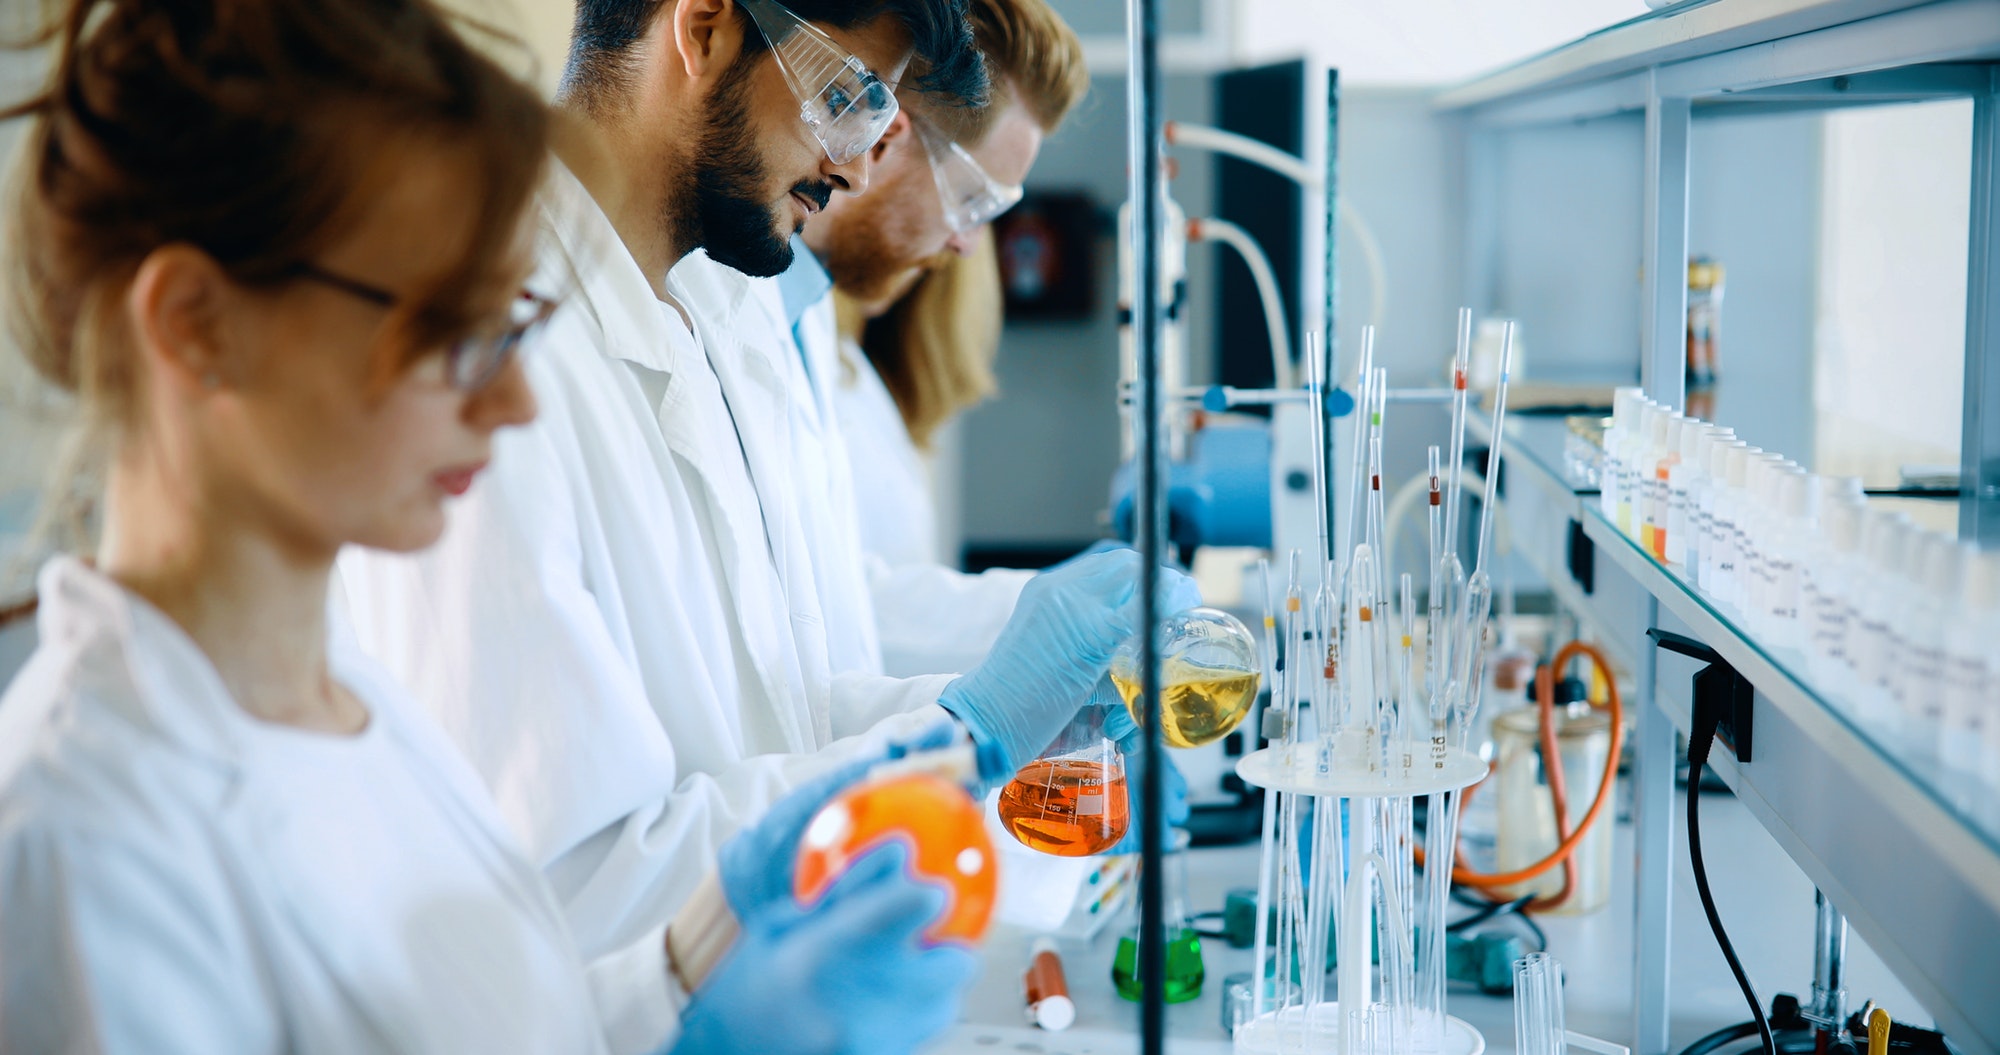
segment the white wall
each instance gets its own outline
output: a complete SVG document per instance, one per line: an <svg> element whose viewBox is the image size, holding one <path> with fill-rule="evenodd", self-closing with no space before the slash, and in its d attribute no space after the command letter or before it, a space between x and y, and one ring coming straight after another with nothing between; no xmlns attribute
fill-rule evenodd
<svg viewBox="0 0 2000 1055"><path fill-rule="evenodd" d="M1645 12L1643 0L1519 0L1510 4L1443 0L1235 0L1235 32L1240 57L1250 64L1299 55L1302 41L1311 58L1340 69L1345 84L1435 85L1459 81L1519 60L1585 34Z"/></svg>
<svg viewBox="0 0 2000 1055"><path fill-rule="evenodd" d="M1970 157L1970 101L1851 110L1826 117L1817 352L1818 461L1823 471L1854 473L1892 484L1902 462L1956 463L1961 438Z"/></svg>

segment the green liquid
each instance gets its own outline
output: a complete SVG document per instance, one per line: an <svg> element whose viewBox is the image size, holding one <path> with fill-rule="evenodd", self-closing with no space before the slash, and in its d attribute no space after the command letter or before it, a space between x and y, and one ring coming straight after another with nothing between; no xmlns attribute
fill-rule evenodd
<svg viewBox="0 0 2000 1055"><path fill-rule="evenodd" d="M1184 928L1166 942L1163 986L1165 1002L1171 1004L1193 1000L1200 995L1205 973L1198 934L1192 929ZM1144 986L1138 975L1138 942L1135 936L1121 937L1115 955L1112 971L1114 984L1120 996L1136 1002L1142 999Z"/></svg>

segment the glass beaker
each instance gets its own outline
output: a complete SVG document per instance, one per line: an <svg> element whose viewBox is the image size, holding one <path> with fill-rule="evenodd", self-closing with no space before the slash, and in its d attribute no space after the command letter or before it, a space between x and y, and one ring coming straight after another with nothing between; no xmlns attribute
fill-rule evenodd
<svg viewBox="0 0 2000 1055"><path fill-rule="evenodd" d="M1163 979L1164 1003L1182 1003L1199 997L1205 977L1199 934L1189 925L1185 908L1186 872L1186 852L1191 836L1185 829L1168 829L1166 847L1161 859L1163 904L1162 922L1166 940ZM1115 954L1112 972L1114 985L1121 997L1134 1001L1143 999L1143 985L1138 969L1140 923L1135 922L1129 932L1121 938Z"/></svg>
<svg viewBox="0 0 2000 1055"><path fill-rule="evenodd" d="M1189 748L1209 743L1232 732L1251 711L1258 693L1261 669L1257 641L1243 623L1225 611L1197 606L1170 617L1162 623L1160 642L1163 729L1162 740L1170 747ZM1110 676L1133 719L1144 726L1139 668L1141 640L1137 635L1125 643L1114 656Z"/></svg>
<svg viewBox="0 0 2000 1055"><path fill-rule="evenodd" d="M1037 759L1022 767L1000 793L997 810L1003 827L1024 845L1050 855L1076 857L1101 853L1120 841L1126 833L1130 816L1124 760L1114 741L1105 734L1105 709L1086 705Z"/></svg>
<svg viewBox="0 0 2000 1055"><path fill-rule="evenodd" d="M1558 843L1553 804L1539 747L1540 725L1537 707L1522 707L1499 713L1494 720L1498 871L1510 872L1532 865L1554 850ZM1610 722L1605 711L1571 706L1553 709L1567 801L1567 821L1572 827L1581 821L1598 792L1610 746ZM1562 904L1548 911L1554 914L1582 914L1596 910L1608 902L1611 882L1612 824L1606 810L1575 848L1576 886ZM1499 891L1506 900L1529 894L1552 896L1562 888L1563 870L1559 865L1533 879Z"/></svg>

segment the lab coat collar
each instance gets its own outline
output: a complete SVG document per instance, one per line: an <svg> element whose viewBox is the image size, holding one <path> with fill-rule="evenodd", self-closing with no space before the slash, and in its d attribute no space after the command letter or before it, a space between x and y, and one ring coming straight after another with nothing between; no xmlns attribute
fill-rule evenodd
<svg viewBox="0 0 2000 1055"><path fill-rule="evenodd" d="M604 212L577 177L553 156L541 206L546 245L535 280L536 287L570 291L564 307L592 314L605 355L669 376L675 374L678 355L696 350L688 340L678 339L669 320L676 308L662 301ZM744 284L688 290L670 273L666 289L694 323L693 332L706 341L730 330L745 298Z"/></svg>
<svg viewBox="0 0 2000 1055"><path fill-rule="evenodd" d="M800 236L794 235L791 241L794 257L792 265L775 279L781 295L788 327L797 327L809 310L832 293L833 283L829 274Z"/></svg>
<svg viewBox="0 0 2000 1055"><path fill-rule="evenodd" d="M37 630L43 644L73 656L80 689L141 729L172 742L228 774L240 773L244 746L230 715L222 709L236 707L214 666L179 626L149 603L73 557L52 558L40 572Z"/></svg>
<svg viewBox="0 0 2000 1055"><path fill-rule="evenodd" d="M231 774L247 770L252 754L241 733L253 718L241 710L208 657L178 624L144 599L76 558L58 555L44 566L37 581L41 601L36 624L41 641L74 657L80 687L136 725ZM339 619L331 611L327 661L331 677L366 702L376 721L385 689L375 668L362 656L351 636L338 632Z"/></svg>

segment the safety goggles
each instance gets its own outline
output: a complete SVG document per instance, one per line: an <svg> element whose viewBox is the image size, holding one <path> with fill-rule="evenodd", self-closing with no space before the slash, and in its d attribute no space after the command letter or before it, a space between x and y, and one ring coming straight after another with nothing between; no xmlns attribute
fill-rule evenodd
<svg viewBox="0 0 2000 1055"><path fill-rule="evenodd" d="M834 164L845 164L874 147L900 110L893 91L858 59L838 45L828 35L774 0L739 0L768 43L790 90L801 105L800 115Z"/></svg>
<svg viewBox="0 0 2000 1055"><path fill-rule="evenodd" d="M557 308L556 302L524 289L510 304L508 320L496 329L456 339L444 349L447 382L463 392L473 392L482 388L499 375L524 342L546 323ZM390 311L398 306L399 298L393 293L330 271L307 262L292 269L295 276L342 292Z"/></svg>
<svg viewBox="0 0 2000 1055"><path fill-rule="evenodd" d="M924 121L915 119L914 112L912 123L927 154L947 225L956 233L961 234L992 221L1022 199L1025 189L1019 184L1003 184L992 178L964 148Z"/></svg>

